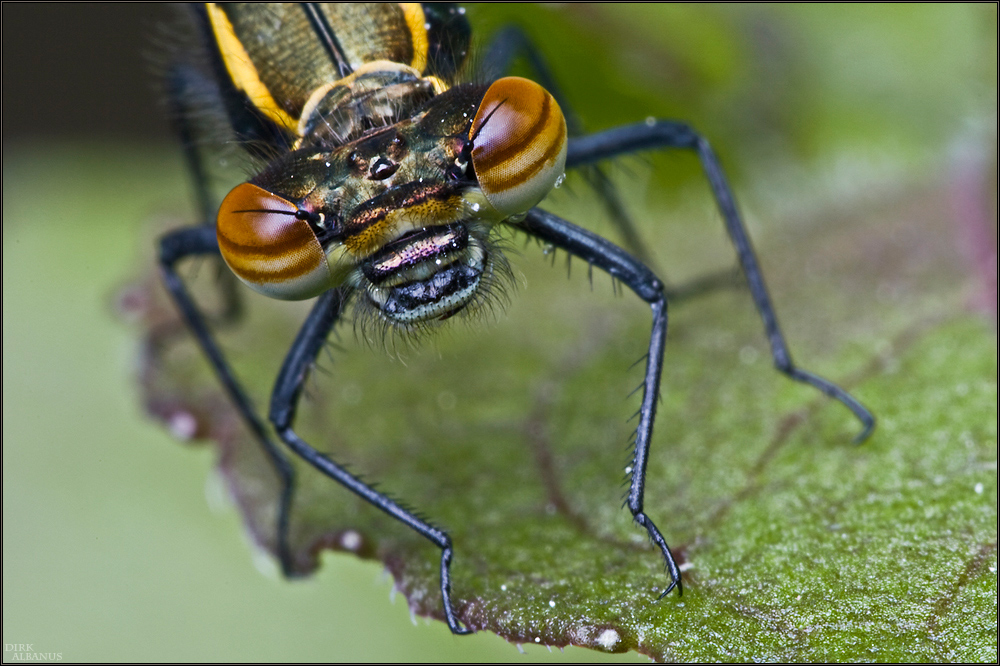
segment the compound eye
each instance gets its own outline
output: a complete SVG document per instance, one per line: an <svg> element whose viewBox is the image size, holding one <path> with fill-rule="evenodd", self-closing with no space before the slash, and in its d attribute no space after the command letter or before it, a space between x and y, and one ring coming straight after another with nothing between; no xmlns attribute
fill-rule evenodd
<svg viewBox="0 0 1000 666"><path fill-rule="evenodd" d="M498 80L489 87L480 105L468 136L473 144L472 161L481 189L489 203L505 217L525 212L544 198L564 173L567 143L565 119L555 99L540 85L521 77L506 77Z"/></svg>
<svg viewBox="0 0 1000 666"><path fill-rule="evenodd" d="M235 275L249 287L264 295L281 300L300 300L313 297L333 286L331 273L324 250L305 217L292 202L250 183L244 183L233 189L222 202L217 219L217 236L222 256Z"/></svg>

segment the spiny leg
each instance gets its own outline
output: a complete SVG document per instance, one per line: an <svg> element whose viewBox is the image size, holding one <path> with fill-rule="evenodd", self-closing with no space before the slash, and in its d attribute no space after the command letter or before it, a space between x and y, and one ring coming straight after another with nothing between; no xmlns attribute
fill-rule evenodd
<svg viewBox="0 0 1000 666"><path fill-rule="evenodd" d="M523 57L535 74L539 84L551 93L559 105L566 121L568 136L582 136L584 130L582 121L563 94L544 57L529 37L518 26L508 26L494 35L483 59L484 66L479 74L486 80L493 80L508 73L518 58ZM644 263L652 266L652 260L615 186L602 168L597 165L589 165L581 170L581 174L600 199L609 218L622 237L624 246Z"/></svg>
<svg viewBox="0 0 1000 666"><path fill-rule="evenodd" d="M276 524L276 550L283 574L289 577L296 575L288 539L290 512L294 494L295 480L294 469L284 453L270 439L265 425L257 415L252 402L246 394L216 342L200 309L190 294L176 270L176 263L187 256L219 255L215 229L206 225L179 229L164 236L159 242L159 261L164 284L213 369L214 373L251 431L253 437L260 445L278 477L280 486Z"/></svg>
<svg viewBox="0 0 1000 666"><path fill-rule="evenodd" d="M181 144L186 168L194 194L199 224L213 227L218 204L209 187L210 180L196 126L192 119L200 116L195 100L200 100L215 94L215 84L207 79L197 68L185 63L175 63L169 70L164 80L168 100L171 125ZM221 306L220 310L207 316L215 324L230 324L238 321L242 313L242 301L237 279L219 260L218 264L217 287L219 291Z"/></svg>
<svg viewBox="0 0 1000 666"><path fill-rule="evenodd" d="M658 120L613 129L584 137L570 139L567 156L567 167L580 166L629 153L657 148L679 148L695 151L699 158L737 254L756 307L763 321L775 366L781 372L792 379L812 386L845 405L862 422L862 430L855 438L855 442L865 441L875 427L875 417L868 409L846 391L830 381L795 366L781 330L756 257L730 188L719 162L707 140L684 123Z"/></svg>
<svg viewBox="0 0 1000 666"><path fill-rule="evenodd" d="M164 285L209 362L216 376L264 452L280 482L275 530L276 550L283 575L290 577L296 575L288 537L291 506L293 501L295 482L294 470L286 456L270 438L266 428L228 363L212 334L206 316L194 300L177 271L176 264L187 257L202 256L220 258L214 223L216 204L211 194L203 157L191 118L196 117L191 103L213 87L195 67L181 63L172 66L165 79L173 127L183 146L185 163L190 174L201 224L172 231L160 239L158 258ZM222 311L212 318L226 324L235 321L241 312L241 304L234 276L227 270L219 274L218 283L223 305Z"/></svg>
<svg viewBox="0 0 1000 666"><path fill-rule="evenodd" d="M429 540L442 551L440 563L440 586L445 617L451 631L456 634L468 634L472 631L459 623L451 600L450 587L450 566L453 550L451 539L446 532L422 520L395 501L366 484L310 445L294 431L293 422L308 372L341 314L342 309L351 296L350 290L333 289L320 296L307 318L288 353L274 385L269 417L282 441L295 453L317 470Z"/></svg>
<svg viewBox="0 0 1000 666"><path fill-rule="evenodd" d="M642 391L642 400L635 437L635 446L627 504L636 522L644 528L663 555L671 580L661 598L675 588L682 594L682 584L680 571L668 545L657 527L644 511L644 486L663 364L663 358L667 329L667 302L661 281L641 262L609 241L545 211L536 208L531 210L519 226L528 233L598 267L626 285L651 306L653 319Z"/></svg>

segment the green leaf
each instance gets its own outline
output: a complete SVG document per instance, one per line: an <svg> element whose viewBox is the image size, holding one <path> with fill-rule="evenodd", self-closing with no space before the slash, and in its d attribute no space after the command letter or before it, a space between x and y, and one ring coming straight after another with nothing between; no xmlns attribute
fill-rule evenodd
<svg viewBox="0 0 1000 666"><path fill-rule="evenodd" d="M996 661L997 611L995 164L995 113L995 8L846 8L740 8L743 20L714 9L706 28L689 9L573 8L560 23L551 9L527 10L559 77L592 129L654 115L687 118L710 137L732 175L795 359L852 390L881 418L876 434L859 448L849 444L858 426L842 407L775 374L747 293L730 289L672 306L664 386L647 486L647 510L686 565L684 596L654 600L666 582L661 560L621 506L629 424L649 322L645 306L595 273L593 291L578 261L567 280L561 254L555 266L532 244L511 254L520 286L498 321L467 329L460 321L421 348L390 353L356 340L349 325L314 375L302 416L309 440L449 530L456 542L454 598L465 618L512 641L640 651L661 660ZM6 642L41 634L51 650L84 633L94 660L136 646L106 642L111 627L136 626L145 648L204 659L207 650L245 641L238 629L267 618L251 646L282 658L294 638L311 632L313 616L273 626L275 606L244 601L245 580L227 577L241 566L170 571L152 552L211 559L202 539L182 540L191 516L207 512L197 490L153 488L167 461L182 459L197 471L205 456L157 451L138 428L109 434L128 409L97 398L107 386L128 387L113 361L122 334L97 315L111 293L113 261L134 252L149 267L153 232L134 251L126 224L185 196L179 181L165 184L157 149L114 146L82 153L63 145L7 155L4 161L4 413L5 523L16 525L5 542ZM273 546L273 482L194 347L174 336L176 317L151 270L130 308L164 345L145 350L142 379L150 409L161 416L192 414L169 423L180 434L194 425L225 453L221 462L255 540ZM673 284L731 266L732 256L694 160L655 158L652 170L630 160L611 168L663 273ZM316 564L312 543L346 547L386 562L415 611L439 616L436 549L333 484L305 473L292 524L303 572ZM248 297L247 319L221 334L260 409L304 309ZM215 575L228 598L226 627L191 610L216 599L137 596L167 579L180 590ZM613 238L581 184L572 179L546 206ZM323 580L324 608L340 605L352 581ZM216 285L213 265L187 266L211 301ZM146 543L152 520L175 524L173 530ZM330 651L355 647L332 627ZM211 649L186 639L219 634ZM285 584L293 606L304 588Z"/></svg>
<svg viewBox="0 0 1000 666"><path fill-rule="evenodd" d="M943 192L910 190L874 220L850 214L806 232L788 228L781 250L762 252L801 364L841 382L873 408L881 422L875 435L860 448L849 445L859 426L842 407L773 373L748 295L738 288L675 306L653 453L647 478L646 506L686 565L684 595L655 600L667 581L660 558L620 505L622 469L628 460L626 418L638 405L625 397L640 375L631 365L644 351L649 317L632 296L612 297L609 281L595 276L593 293L581 269L570 281L529 246L517 265L525 267L527 284L499 324L469 330L460 325L429 348L396 350L397 359L358 340L348 324L330 359L320 357L300 419L300 430L314 445L448 530L455 542L454 591L462 621L519 643L574 644L612 652L635 649L660 659L901 660L989 660L996 648L996 332L987 322L962 314L966 274L934 207ZM441 616L436 548L302 465L291 530L299 569L309 572L321 547L352 550L385 561L416 613ZM146 359L147 402L175 425L190 413L221 448L223 469L256 541L273 549L274 481L260 454L214 386L197 354L172 341ZM278 308L251 297L249 322L222 336L260 405L302 308ZM920 252L925 265L903 280L891 268Z"/></svg>
<svg viewBox="0 0 1000 666"><path fill-rule="evenodd" d="M646 512L657 522L685 566L685 593L656 600L667 582L661 559L621 505L632 415L649 328L649 311L629 293L615 298L610 281L575 263L567 280L562 257L546 257L531 243L511 257L524 278L507 311L488 326L451 325L443 336L416 347L346 324L312 376L297 428L313 445L449 532L455 544L453 592L462 622L518 643L583 646L610 652L633 650L664 660L990 660L996 658L997 350L995 326L964 311L971 290L989 287L989 277L962 255L953 238L976 225L948 208L964 191L958 177L927 177L905 167L872 172L867 154L854 152L846 181L825 182L822 163L810 177L784 176L780 157L756 179L762 194L742 198L796 361L848 388L877 413L880 429L860 448L849 444L860 427L843 407L774 373L748 293L736 287L674 304L660 407L646 485ZM276 479L191 345L163 333L172 309L154 298L144 316L154 332L142 372L149 409L174 427L191 428L217 444L225 477L256 543L274 552ZM416 613L441 618L437 548L301 464L290 534L298 572L312 572L324 547L383 560ZM672 204L619 177L627 202L646 201L639 223L660 268L674 284L727 267L729 250L710 213L705 185L695 179ZM262 411L279 364L306 310L247 296L247 321L220 331L221 340ZM576 186L574 195L557 194L546 202L570 218L611 234L593 214L594 205ZM201 267L202 289L211 294L213 271ZM856 124L843 140L868 131Z"/></svg>

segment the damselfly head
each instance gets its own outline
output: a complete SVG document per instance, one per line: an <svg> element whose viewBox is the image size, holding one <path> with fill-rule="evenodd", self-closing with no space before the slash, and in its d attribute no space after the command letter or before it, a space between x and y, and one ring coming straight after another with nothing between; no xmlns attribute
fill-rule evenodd
<svg viewBox="0 0 1000 666"><path fill-rule="evenodd" d="M556 101L540 86L523 78L507 77L489 86L456 86L432 98L409 117L387 127L374 129L341 146L314 138L272 164L250 182L237 186L223 201L216 224L221 252L234 273L251 288L270 297L291 300L310 298L334 287L353 287L366 321L381 318L392 328L408 330L479 310L510 276L497 242L498 225L538 204L565 171L566 125Z"/></svg>

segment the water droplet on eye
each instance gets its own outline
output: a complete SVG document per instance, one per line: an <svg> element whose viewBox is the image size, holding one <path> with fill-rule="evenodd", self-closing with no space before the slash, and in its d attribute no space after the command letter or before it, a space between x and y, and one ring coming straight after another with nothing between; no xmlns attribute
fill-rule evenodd
<svg viewBox="0 0 1000 666"><path fill-rule="evenodd" d="M564 182L566 177L565 173L562 173L556 180L554 184L554 188L560 188Z"/></svg>

